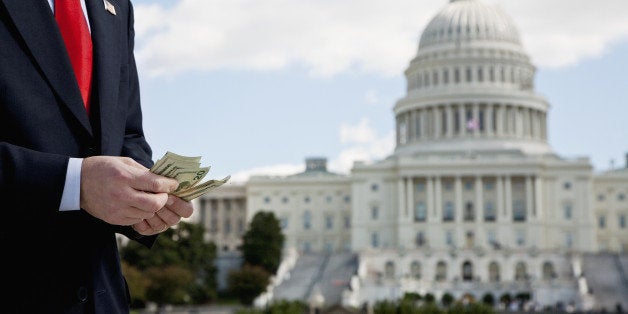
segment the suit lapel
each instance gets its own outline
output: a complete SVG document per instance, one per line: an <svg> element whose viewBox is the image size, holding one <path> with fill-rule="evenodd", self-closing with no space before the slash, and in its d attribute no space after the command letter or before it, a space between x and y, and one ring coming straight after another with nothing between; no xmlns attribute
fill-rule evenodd
<svg viewBox="0 0 628 314"><path fill-rule="evenodd" d="M87 132L91 134L91 128L71 65L60 32L48 3L43 0L0 0L4 2L5 6L15 25L21 37L52 88L63 103L77 119Z"/></svg>
<svg viewBox="0 0 628 314"><path fill-rule="evenodd" d="M120 24L119 17L105 10L103 0L86 0L86 5L89 17L94 50L94 81L96 85L97 94L92 94L93 97L97 97L97 105L94 109L98 110L101 139L101 147L106 149L109 131L120 123L120 117L116 116L118 105L118 95L120 80L120 48L119 44Z"/></svg>

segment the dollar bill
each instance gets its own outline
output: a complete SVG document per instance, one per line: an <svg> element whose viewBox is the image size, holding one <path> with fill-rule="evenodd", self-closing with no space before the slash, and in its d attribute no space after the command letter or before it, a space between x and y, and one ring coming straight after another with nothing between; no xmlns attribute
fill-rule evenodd
<svg viewBox="0 0 628 314"><path fill-rule="evenodd" d="M202 181L210 170L210 167L201 167L200 156L193 157L176 154L168 151L162 158L158 159L150 169L153 173L175 179L180 184L172 194L188 201L198 197L217 187L221 186L229 180L230 176L225 177L221 180L210 180L203 182Z"/></svg>

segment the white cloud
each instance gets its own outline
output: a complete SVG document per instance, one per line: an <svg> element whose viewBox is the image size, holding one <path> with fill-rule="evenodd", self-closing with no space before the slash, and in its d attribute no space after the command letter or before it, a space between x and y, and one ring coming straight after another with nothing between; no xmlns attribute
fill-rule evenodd
<svg viewBox="0 0 628 314"><path fill-rule="evenodd" d="M344 144L347 144L335 158L331 158L328 163L328 170L333 172L347 174L350 172L354 162L361 161L368 163L382 159L392 154L394 147L394 131L383 135L379 135L376 130L369 125L368 119L364 118L355 126L347 125L343 125L339 132L339 136ZM285 176L299 173L305 170L305 164L278 164L269 166L261 167L245 170L232 174L230 182L235 183L243 183L249 180L251 176L259 175L278 176Z"/></svg>
<svg viewBox="0 0 628 314"><path fill-rule="evenodd" d="M372 142L377 138L376 131L369 124L369 118L362 118L358 125L354 125L342 124L339 133L340 137L340 141L342 144L353 143L363 144Z"/></svg>
<svg viewBox="0 0 628 314"><path fill-rule="evenodd" d="M302 164L297 165L291 164L278 164L274 165L254 168L237 172L232 175L231 176L230 182L235 183L243 183L247 181L251 176L262 175L283 176L295 174L301 172L305 170L305 166Z"/></svg>
<svg viewBox="0 0 628 314"><path fill-rule="evenodd" d="M367 118L362 118L358 125L353 126L349 125L342 125L340 129L339 135L341 143L350 145L342 149L337 157L331 160L329 167L332 171L344 173L348 173L355 161L359 161L370 162L381 159L391 154L394 148L394 132L390 132L384 135L379 135L375 129L371 127Z"/></svg>
<svg viewBox="0 0 628 314"><path fill-rule="evenodd" d="M418 35L430 20L448 1L382 0L351 0L347 1L321 0L314 1L276 0L255 1L249 0L180 0L166 10L158 5L141 3L136 6L136 26L138 41L137 55L144 71L151 75L170 75L186 71L208 71L220 69L275 70L294 64L306 66L312 75L327 77L346 71L359 71L374 72L385 75L399 75L416 52ZM628 0L603 0L599 1L581 0L485 0L502 7L520 29L525 46L538 66L564 66L576 63L585 58L599 56L614 42L628 40L628 25L624 16L628 9Z"/></svg>

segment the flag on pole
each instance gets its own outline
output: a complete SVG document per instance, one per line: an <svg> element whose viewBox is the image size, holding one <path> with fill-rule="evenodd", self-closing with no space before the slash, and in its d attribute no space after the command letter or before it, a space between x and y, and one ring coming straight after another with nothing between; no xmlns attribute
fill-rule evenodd
<svg viewBox="0 0 628 314"><path fill-rule="evenodd" d="M479 123L477 119L473 118L472 118L467 121L467 130L470 131L474 131L479 129Z"/></svg>

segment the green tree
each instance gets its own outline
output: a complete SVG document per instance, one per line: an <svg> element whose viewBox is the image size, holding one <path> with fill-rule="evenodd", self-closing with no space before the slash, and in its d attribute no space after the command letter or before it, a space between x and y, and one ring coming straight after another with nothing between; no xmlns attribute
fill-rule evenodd
<svg viewBox="0 0 628 314"><path fill-rule="evenodd" d="M136 300L140 301L151 301L161 304L171 302L170 298L160 299L154 299L167 296L175 287L152 282L155 276L150 276L149 269L165 269L169 267L175 267L170 271L163 274L165 275L182 276L188 278L177 269L184 270L193 276L185 286L186 303L197 304L205 303L216 298L216 289L214 260L216 256L216 248L213 243L204 241L204 230L203 225L181 222L174 228L170 228L157 237L155 244L150 249L132 240L120 250L122 260L134 269L142 273L144 278L148 278L149 283L136 282L138 277L125 271L132 295L132 302L136 301L133 297L133 286L142 286L151 287L151 293L146 295L146 300ZM163 278L159 280L176 283L182 278ZM162 294L153 290L158 289L165 289Z"/></svg>
<svg viewBox="0 0 628 314"><path fill-rule="evenodd" d="M242 304L251 305L257 296L264 292L269 283L270 277L271 276L263 267L246 264L239 270L233 271L228 275L228 283L230 291L233 295L237 296Z"/></svg>
<svg viewBox="0 0 628 314"><path fill-rule="evenodd" d="M493 306L495 303L495 299L493 295L494 294L489 293L485 293L482 298L482 302L486 305Z"/></svg>
<svg viewBox="0 0 628 314"><path fill-rule="evenodd" d="M149 300L156 301L159 305L168 304L178 305L190 303L191 297L189 287L194 284L194 276L190 271L179 266L171 265L170 266L160 267L151 267L145 271L146 276L150 279L150 284L146 293Z"/></svg>
<svg viewBox="0 0 628 314"><path fill-rule="evenodd" d="M431 293L426 293L424 298L426 303L434 303L435 301L435 296Z"/></svg>
<svg viewBox="0 0 628 314"><path fill-rule="evenodd" d="M444 293L441 299L441 303L445 306L448 307L453 303L454 299L453 295L449 293Z"/></svg>
<svg viewBox="0 0 628 314"><path fill-rule="evenodd" d="M127 283L129 286L129 290L131 298L131 308L137 308L144 307L147 299L146 294L147 289L150 285L150 281L140 270L124 261L122 261L121 264L122 270L125 275Z"/></svg>
<svg viewBox="0 0 628 314"><path fill-rule="evenodd" d="M272 212L261 211L255 214L249 226L249 230L243 235L243 243L241 248L245 264L256 265L260 266L266 270L269 274L275 274L280 264L282 255L282 249L285 238L281 230L279 221Z"/></svg>

